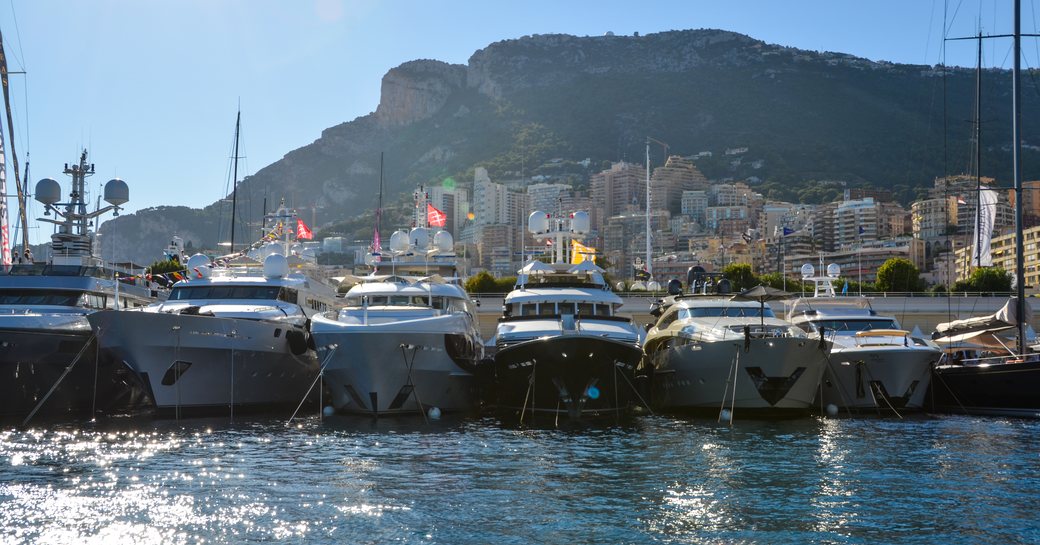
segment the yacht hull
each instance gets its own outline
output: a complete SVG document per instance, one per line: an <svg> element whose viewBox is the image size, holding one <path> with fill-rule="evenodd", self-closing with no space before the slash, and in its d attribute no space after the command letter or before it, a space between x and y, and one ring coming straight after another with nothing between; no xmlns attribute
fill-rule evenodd
<svg viewBox="0 0 1040 545"><path fill-rule="evenodd" d="M323 361L328 357L323 374L334 408L340 412L378 416L424 412L434 407L446 412L462 412L476 410L478 398L473 370L479 357L480 343L475 331L461 333L457 330L431 331L384 330L379 326L341 326L315 321L314 337Z"/></svg>
<svg viewBox="0 0 1040 545"><path fill-rule="evenodd" d="M931 368L940 355L937 351L898 348L842 349L834 348L830 354L828 367L821 386L819 406L833 405L843 410L857 411L896 410L922 410L931 376Z"/></svg>
<svg viewBox="0 0 1040 545"><path fill-rule="evenodd" d="M2 328L0 334L0 417L27 417L54 386L59 385L41 406L37 414L47 416L92 416L94 412L105 413L129 411L139 405L141 389L132 373L121 364L97 360L97 349L89 329L52 331ZM71 364L68 374L61 378Z"/></svg>
<svg viewBox="0 0 1040 545"><path fill-rule="evenodd" d="M723 408L769 414L802 414L810 411L826 366L829 342L821 348L819 340L801 338L751 339L746 347L744 341L726 341L683 344L659 350L650 357L651 404L657 409L666 411L717 412ZM733 378L735 368L736 372L735 389Z"/></svg>
<svg viewBox="0 0 1040 545"><path fill-rule="evenodd" d="M629 412L638 398L634 384L634 371L641 357L639 344L620 342L597 336L585 335L559 335L499 347L493 361L492 379L494 404L499 413L526 418L585 419L599 417L619 417Z"/></svg>
<svg viewBox="0 0 1040 545"><path fill-rule="evenodd" d="M1017 363L998 363L985 366L971 365L943 365L934 367L930 394L926 404L934 411L943 413L1040 418L1040 361Z"/></svg>
<svg viewBox="0 0 1040 545"><path fill-rule="evenodd" d="M97 335L102 355L127 365L138 375L159 412L221 413L232 407L259 410L293 407L303 400L318 373L318 362L314 351L298 344L294 347L288 337L306 342L303 329L291 323L192 315L145 312L120 312L104 311L90 315L89 320Z"/></svg>

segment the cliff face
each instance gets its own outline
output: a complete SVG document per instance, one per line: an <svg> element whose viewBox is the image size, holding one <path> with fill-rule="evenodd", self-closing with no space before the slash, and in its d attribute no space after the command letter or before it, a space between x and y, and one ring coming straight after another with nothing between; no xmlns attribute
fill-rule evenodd
<svg viewBox="0 0 1040 545"><path fill-rule="evenodd" d="M673 153L715 152L716 157L697 164L709 177L760 179L757 189L776 199L827 198L811 192L814 180L847 180L851 185L887 187L907 199L944 172L942 107L935 105L940 69L875 62L839 53L813 52L772 45L739 34L716 30L687 30L640 36L577 37L565 35L541 35L497 42L474 53L464 67L427 59L407 62L388 71L382 80L381 97L375 112L326 129L313 143L292 151L240 183L239 216L256 223L266 194L272 207L282 196L317 222L316 229L375 209L381 151L385 154L385 191L388 201L420 184L436 183L450 176L468 184L466 173L476 165L486 165L495 177L516 176L522 163L530 174L534 159L590 159L593 165L620 159L641 161L646 135L668 142ZM214 246L230 215L216 204L188 215L168 206L106 221L100 230L126 250L118 259L151 260L175 233L199 246ZM947 111L970 115L973 87L971 70L950 70L947 79ZM1005 134L1008 78L998 77L987 83L984 117L994 120L991 134ZM984 168L1002 178L1007 154L996 141L984 160ZM951 156L968 149L967 124L950 124ZM751 150L743 162L722 156L723 149L742 146ZM1025 126L1027 142L1040 140L1040 127ZM1040 93L1028 88L1022 96L1033 101ZM1037 163L1037 157L1025 156L1027 166Z"/></svg>
<svg viewBox="0 0 1040 545"><path fill-rule="evenodd" d="M375 117L382 127L392 127L406 125L432 116L444 106L450 96L465 85L466 67L459 65L454 65L432 60L419 60L405 63L387 72L382 79L380 103L375 113Z"/></svg>

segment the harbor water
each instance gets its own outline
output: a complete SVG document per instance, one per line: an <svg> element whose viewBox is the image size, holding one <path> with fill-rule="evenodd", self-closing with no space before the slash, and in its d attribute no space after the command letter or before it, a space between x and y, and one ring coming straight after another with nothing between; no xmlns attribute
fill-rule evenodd
<svg viewBox="0 0 1040 545"><path fill-rule="evenodd" d="M721 543L894 543L1001 544L1040 543L1040 423L1028 420L957 417L799 419L778 421L740 420L731 427L708 420L647 416L619 426L590 426L524 430L489 419L374 419L337 416L320 421L315 415L287 426L284 419L111 420L100 424L41 424L33 430L0 430L0 543L416 543Z"/></svg>

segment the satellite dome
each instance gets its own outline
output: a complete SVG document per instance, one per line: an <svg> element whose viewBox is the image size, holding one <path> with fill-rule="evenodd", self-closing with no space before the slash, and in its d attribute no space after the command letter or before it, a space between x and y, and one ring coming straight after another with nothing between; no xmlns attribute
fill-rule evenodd
<svg viewBox="0 0 1040 545"><path fill-rule="evenodd" d="M264 275L268 278L277 278L286 276L288 273L288 263L286 257L280 254L273 254L266 257L263 263Z"/></svg>
<svg viewBox="0 0 1040 545"><path fill-rule="evenodd" d="M656 281L651 281L647 283L647 290L655 292L660 291L661 287L660 283Z"/></svg>
<svg viewBox="0 0 1040 545"><path fill-rule="evenodd" d="M571 222L571 229L574 233L583 235L588 233L590 230L590 220L589 213L585 211L578 211L573 214Z"/></svg>
<svg viewBox="0 0 1040 545"><path fill-rule="evenodd" d="M833 278L839 278L841 270L839 265L835 263L832 263L826 266L826 273L828 277Z"/></svg>
<svg viewBox="0 0 1040 545"><path fill-rule="evenodd" d="M447 231L438 231L434 236L434 246L441 252L447 253L452 251L454 247L454 243L452 235Z"/></svg>
<svg viewBox="0 0 1040 545"><path fill-rule="evenodd" d="M806 263L801 267L800 271L803 279L811 278L815 276L815 269L812 264Z"/></svg>
<svg viewBox="0 0 1040 545"><path fill-rule="evenodd" d="M204 277L209 276L210 268L210 259L206 256L202 254L194 254L187 261L186 267L189 278L195 276L196 273Z"/></svg>
<svg viewBox="0 0 1040 545"><path fill-rule="evenodd" d="M529 215L528 222L528 228L530 232L536 234L545 233L549 231L549 215L543 211L535 210Z"/></svg>
<svg viewBox="0 0 1040 545"><path fill-rule="evenodd" d="M421 250L425 250L429 243L429 233L428 229L421 227L414 227L409 234L409 243L416 248Z"/></svg>
<svg viewBox="0 0 1040 545"><path fill-rule="evenodd" d="M61 188L59 183L55 180L51 178L44 178L37 183L35 190L34 198L38 201L46 205L50 205L61 201Z"/></svg>
<svg viewBox="0 0 1040 545"><path fill-rule="evenodd" d="M409 244L408 234L402 230L398 230L391 235L390 242L390 249L396 252L403 252L407 251Z"/></svg>
<svg viewBox="0 0 1040 545"><path fill-rule="evenodd" d="M129 201L129 190L127 184L121 179L116 178L107 182L104 188L104 201L117 207Z"/></svg>

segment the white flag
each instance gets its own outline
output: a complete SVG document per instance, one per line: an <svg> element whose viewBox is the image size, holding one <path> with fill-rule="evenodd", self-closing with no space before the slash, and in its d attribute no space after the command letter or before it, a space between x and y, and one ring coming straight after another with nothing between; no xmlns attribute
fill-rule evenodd
<svg viewBox="0 0 1040 545"><path fill-rule="evenodd" d="M983 187L978 196L979 211L976 215L974 244L975 250L972 260L972 265L981 266L992 266L991 243L994 228L998 198L997 191Z"/></svg>

